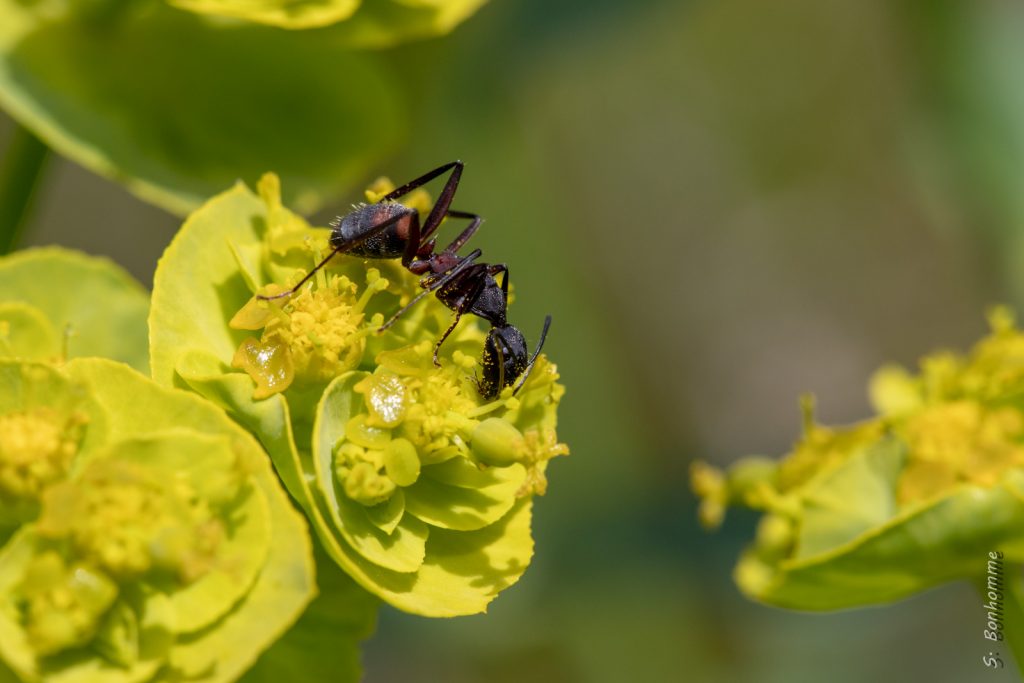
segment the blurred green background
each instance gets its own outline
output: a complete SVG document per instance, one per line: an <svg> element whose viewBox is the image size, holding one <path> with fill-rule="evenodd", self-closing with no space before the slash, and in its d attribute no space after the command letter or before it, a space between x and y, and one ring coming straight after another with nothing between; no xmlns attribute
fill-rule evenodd
<svg viewBox="0 0 1024 683"><path fill-rule="evenodd" d="M838 424L867 417L866 382L872 370L889 360L908 364L935 347L965 348L985 330L983 311L992 302L1024 303L1024 113L1024 6L1012 1L720 1L494 0L448 37L403 46L382 55L408 89L412 130L401 152L375 171L402 182L455 157L468 163L455 207L481 212L488 221L475 239L489 260L509 262L516 296L511 319L535 340L546 312L555 317L546 348L568 385L559 432L573 453L552 463L549 494L535 505L537 556L523 580L494 603L488 616L431 621L385 609L364 657L367 681L511 682L728 681L998 681L1018 679L1008 651L983 640L984 610L969 585L949 585L895 605L835 614L798 614L755 605L738 595L729 573L756 519L736 514L713 536L699 530L686 470L694 456L725 464L744 454L782 454L799 434L798 394L815 392L821 421ZM54 161L36 203L27 239L30 244L58 243L115 258L145 283L180 221L67 162ZM1000 650L1008 669L985 670L981 657ZM10 141L11 121L2 119L0 150ZM321 225L346 206L341 204L317 215Z"/></svg>

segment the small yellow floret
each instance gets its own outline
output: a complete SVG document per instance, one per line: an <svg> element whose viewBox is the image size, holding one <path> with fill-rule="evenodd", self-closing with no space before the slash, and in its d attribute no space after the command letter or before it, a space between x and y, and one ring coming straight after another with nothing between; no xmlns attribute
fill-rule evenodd
<svg viewBox="0 0 1024 683"><path fill-rule="evenodd" d="M51 655L67 649L87 644L94 637L100 626L102 618L118 595L117 585L102 573L86 565L68 566L60 555L50 550L35 557L28 566L18 591L24 603L22 619L33 649L41 656Z"/></svg>
<svg viewBox="0 0 1024 683"><path fill-rule="evenodd" d="M76 414L64 419L51 409L43 407L0 415L0 499L5 497L26 500L36 500L46 487L64 478L78 449L85 418Z"/></svg>
<svg viewBox="0 0 1024 683"><path fill-rule="evenodd" d="M56 485L45 493L43 512L37 524L37 531L43 538L68 539L79 557L119 579L132 580L155 570L168 572L187 585L208 571L226 534L223 523L185 481L146 471L136 464L108 457L92 463L85 473L77 479Z"/></svg>
<svg viewBox="0 0 1024 683"><path fill-rule="evenodd" d="M936 495L959 483L967 482L988 486L993 485L1004 471L1011 467L1024 465L1024 447L1020 442L1024 429L1024 418L1018 410L1008 407L987 409L977 402L962 400L936 406L908 419L903 428L910 460L900 479L898 497L901 504L923 499Z"/></svg>
<svg viewBox="0 0 1024 683"><path fill-rule="evenodd" d="M262 339L249 338L239 347L231 365L247 372L257 384L255 398L260 399L286 390L294 381L302 383L324 383L359 365L365 349L365 337L376 329L378 321L365 322L363 311L372 295L387 288L389 281L379 276L379 271L371 268L367 275L367 285L361 296L357 296L356 286L345 276L325 277L320 286L305 286L293 295L283 305L253 298L233 318L231 326L236 329L263 329Z"/></svg>

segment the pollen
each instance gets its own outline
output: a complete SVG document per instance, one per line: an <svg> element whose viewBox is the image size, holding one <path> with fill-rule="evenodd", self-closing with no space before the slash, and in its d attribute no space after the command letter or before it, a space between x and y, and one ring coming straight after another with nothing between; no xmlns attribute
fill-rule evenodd
<svg viewBox="0 0 1024 683"><path fill-rule="evenodd" d="M379 327L379 320L365 320L364 309L374 294L387 288L388 283L375 268L367 272L367 283L361 295L353 282L346 277L334 275L317 279L317 284L302 288L281 305L273 301L251 300L235 317L231 326L237 329L263 329L262 338L246 338L236 353L232 365L247 372L258 385L253 396L258 399L285 391L294 382L301 384L324 384L341 374L358 366L365 352L365 337Z"/></svg>
<svg viewBox="0 0 1024 683"><path fill-rule="evenodd" d="M85 421L84 416L77 414L63 418L54 410L44 407L0 415L0 503L6 498L24 501L37 500L46 487L64 478L79 447Z"/></svg>
<svg viewBox="0 0 1024 683"><path fill-rule="evenodd" d="M545 473L547 462L555 457L569 455L569 448L567 444L558 442L555 430L548 428L526 430L523 436L524 452L523 461L527 466L527 477L522 487L517 492L517 497L524 497L530 495L545 495L548 484Z"/></svg>
<svg viewBox="0 0 1024 683"><path fill-rule="evenodd" d="M368 507L372 507L389 499L396 489L396 483L385 473L385 455L383 450L369 449L351 442L343 442L335 452L335 476L341 484L345 495L352 500Z"/></svg>
<svg viewBox="0 0 1024 683"><path fill-rule="evenodd" d="M115 458L106 458L92 463L80 478L56 485L46 492L37 531L41 537L69 542L78 558L120 580L134 580L156 571L188 584L200 577L210 568L225 533L223 523L213 512L205 501L197 497L184 482L144 470L138 465Z"/></svg>
<svg viewBox="0 0 1024 683"><path fill-rule="evenodd" d="M984 486L992 486L1008 468L1024 465L1024 446L1020 444L1024 431L1024 419L1018 410L1008 407L987 409L977 402L963 400L935 406L909 419L903 429L909 448L910 460L899 481L898 500L902 504L931 497L961 483L972 483Z"/></svg>

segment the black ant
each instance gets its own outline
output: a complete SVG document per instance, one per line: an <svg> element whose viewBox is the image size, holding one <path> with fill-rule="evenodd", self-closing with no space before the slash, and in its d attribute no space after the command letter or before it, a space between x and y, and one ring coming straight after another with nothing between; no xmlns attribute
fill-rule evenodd
<svg viewBox="0 0 1024 683"><path fill-rule="evenodd" d="M338 253L381 259L401 258L402 265L415 275L427 275L419 281L424 290L378 329L381 333L423 297L434 291L439 300L456 313L455 320L435 345L433 363L440 368L438 353L441 346L454 329L464 313L471 313L491 323L482 358L483 376L477 383L482 396L492 398L518 378L514 393L522 387L544 344L551 318L547 316L537 349L530 358L522 332L506 322L508 270L504 264L489 265L474 262L483 253L478 248L463 258L456 253L478 229L483 220L479 215L450 209L464 166L460 160L443 165L389 192L375 203L358 206L351 212L333 222L329 243L333 250L292 288L274 295L257 295L262 300L278 299L293 294ZM448 171L452 171L421 227L418 210L402 205L397 200ZM433 236L445 216L469 219L471 224L440 252L435 252L436 240ZM499 273L504 274L500 287L494 277Z"/></svg>
<svg viewBox="0 0 1024 683"><path fill-rule="evenodd" d="M419 282L425 289L381 326L381 330L387 329L403 314L425 296L433 292L440 301L455 312L455 319L434 346L434 365L439 366L438 353L441 346L457 325L463 314L471 313L492 324L485 343L482 358L483 377L477 383L483 398L494 398L505 387L519 379L513 391L518 392L528 376L543 346L551 321L551 316L546 316L538 344L533 356L529 356L525 338L520 330L507 322L508 283L509 273L506 264L474 263L482 252L478 248L460 260L449 272L430 274ZM500 286L494 277L502 274Z"/></svg>

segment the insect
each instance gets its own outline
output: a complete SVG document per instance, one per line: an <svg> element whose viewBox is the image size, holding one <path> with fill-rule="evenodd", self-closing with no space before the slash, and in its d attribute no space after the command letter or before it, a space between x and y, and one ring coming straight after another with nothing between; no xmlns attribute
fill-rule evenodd
<svg viewBox="0 0 1024 683"><path fill-rule="evenodd" d="M508 286L509 272L506 264L487 264L475 262L482 253L478 248L462 259L448 272L429 275L420 281L425 289L379 328L384 331L421 299L432 293L456 314L454 320L435 345L433 359L435 366L440 366L438 355L441 345L454 330L464 313L471 313L489 322L491 326L485 341L482 359L483 377L477 382L482 397L492 398L498 395L504 387L516 382L513 393L517 393L527 378L543 346L552 318L547 315L534 356L530 357L522 331L507 322ZM501 285L495 278L501 274Z"/></svg>
<svg viewBox="0 0 1024 683"><path fill-rule="evenodd" d="M547 316L537 349L530 358L524 337L518 329L507 323L508 271L507 265L476 263L483 251L476 249L464 257L457 254L484 221L478 214L450 209L464 166L460 160L440 166L386 194L377 203L360 205L334 222L329 240L332 251L292 288L273 295L258 295L259 299L268 300L291 296L339 252L379 259L401 258L401 264L413 274L425 276L419 281L424 290L383 324L379 331L386 330L423 297L432 293L456 314L454 320L435 345L433 359L435 366L440 367L438 356L441 346L457 325L463 314L471 313L491 323L482 358L483 376L477 383L482 396L491 398L518 379L514 391L518 391L528 376L543 346L552 317ZM450 171L441 193L421 226L419 212L396 201L414 190ZM435 233L446 216L470 220L470 224L443 250L437 252ZM495 278L500 273L503 277L500 286Z"/></svg>

